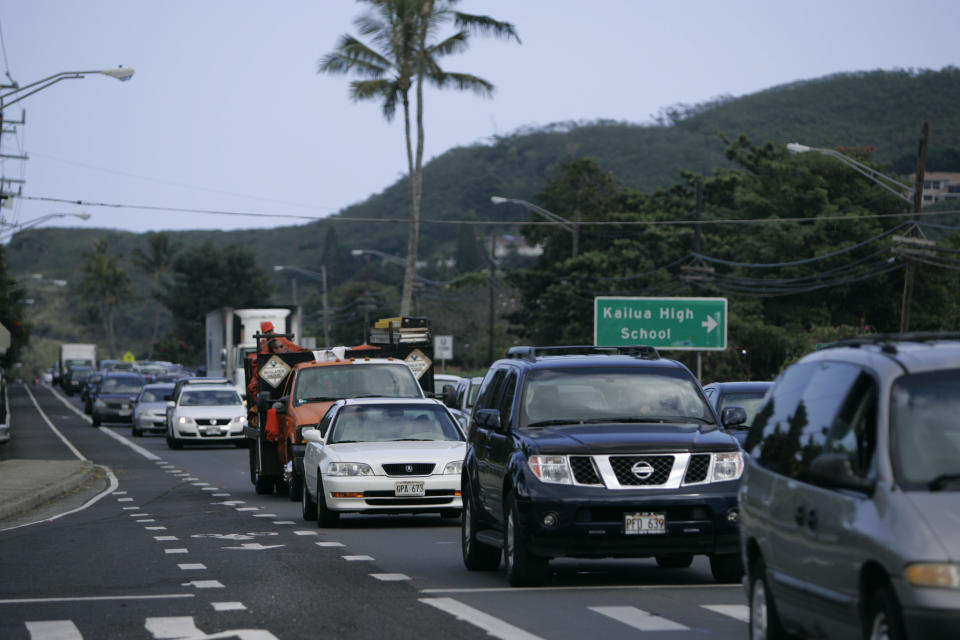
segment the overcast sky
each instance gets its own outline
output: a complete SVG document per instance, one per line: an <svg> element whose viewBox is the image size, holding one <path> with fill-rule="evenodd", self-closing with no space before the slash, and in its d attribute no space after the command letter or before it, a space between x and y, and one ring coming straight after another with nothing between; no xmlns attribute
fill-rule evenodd
<svg viewBox="0 0 960 640"><path fill-rule="evenodd" d="M57 219L46 224L95 226L129 230L228 229L296 224L329 215L385 189L407 171L401 119L386 123L377 103L353 103L348 96L348 77L316 74L317 62L353 24L365 5L347 0L7 0L0 11L3 45L0 83L25 85L58 72L128 66L137 70L128 83L97 75L58 83L3 111L6 120L19 120L22 106L27 122L0 140L0 154L28 154L29 161L1 160L3 177L26 180L13 208L0 210L3 223L26 223L51 213L90 212L91 220ZM560 121L609 119L647 124L661 108L677 103L699 103L721 95L741 96L781 84L840 72L896 68L938 69L960 63L956 37L960 19L960 3L955 0L806 0L797 3L774 0L672 1L618 0L462 0L459 9L513 23L523 44L477 37L468 52L446 59L446 69L477 74L497 86L492 100L460 92L428 93L426 105L426 159L458 146L487 143L493 135ZM144 207L246 212L254 216L171 212ZM117 204L124 208L66 204L45 199Z"/></svg>

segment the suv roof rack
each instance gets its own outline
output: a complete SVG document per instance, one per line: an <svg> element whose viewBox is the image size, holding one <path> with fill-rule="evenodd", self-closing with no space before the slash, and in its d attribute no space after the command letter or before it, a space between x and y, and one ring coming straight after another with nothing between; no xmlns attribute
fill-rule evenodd
<svg viewBox="0 0 960 640"><path fill-rule="evenodd" d="M565 346L549 346L545 347L523 346L510 347L507 352L507 358L523 359L531 361L535 361L538 356L547 355L573 355L577 354L594 355L624 355L642 359L653 360L659 359L659 353L654 347L647 345L631 345L610 347L591 345L567 345Z"/></svg>
<svg viewBox="0 0 960 640"><path fill-rule="evenodd" d="M821 349L845 347L852 347L856 348L869 345L879 345L884 353L897 354L897 343L910 342L929 342L943 340L960 340L960 332L952 331L923 331L919 332L872 334L847 337L825 345Z"/></svg>

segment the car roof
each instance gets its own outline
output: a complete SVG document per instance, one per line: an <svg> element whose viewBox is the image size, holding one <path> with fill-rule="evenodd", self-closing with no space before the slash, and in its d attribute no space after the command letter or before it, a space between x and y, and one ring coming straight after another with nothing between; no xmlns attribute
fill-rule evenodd
<svg viewBox="0 0 960 640"><path fill-rule="evenodd" d="M175 386L172 382L155 382L153 383L149 383L144 386L144 389L167 388L171 389Z"/></svg>
<svg viewBox="0 0 960 640"><path fill-rule="evenodd" d="M108 371L103 373L104 379L129 378L133 378L141 380L145 380L144 376L136 372L128 371Z"/></svg>
<svg viewBox="0 0 960 640"><path fill-rule="evenodd" d="M339 401L345 406L370 405L425 405L444 406L439 401L431 398L405 398L383 397L370 397L366 398L358 398L346 399Z"/></svg>
<svg viewBox="0 0 960 640"><path fill-rule="evenodd" d="M960 333L950 332L919 332L903 334L882 334L862 336L840 340L804 357L802 361L843 360L869 365L877 365L878 361L886 360L890 365L910 373L917 373L960 368Z"/></svg>
<svg viewBox="0 0 960 640"><path fill-rule="evenodd" d="M705 389L712 388L727 392L728 391L734 392L739 391L743 392L756 391L763 391L775 384L771 381L730 381L726 382L715 382L704 386Z"/></svg>

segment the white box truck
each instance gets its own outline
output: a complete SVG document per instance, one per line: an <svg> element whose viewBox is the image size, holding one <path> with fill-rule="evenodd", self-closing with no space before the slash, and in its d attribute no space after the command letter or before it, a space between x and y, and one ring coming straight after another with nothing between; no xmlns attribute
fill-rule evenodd
<svg viewBox="0 0 960 640"><path fill-rule="evenodd" d="M242 395L247 390L244 369L244 357L256 349L256 341L253 336L260 331L261 322L268 321L272 323L276 333L288 334L288 338L295 342L302 339L302 312L300 306L288 307L258 308L220 308L206 314L206 376L225 377L232 380Z"/></svg>
<svg viewBox="0 0 960 640"><path fill-rule="evenodd" d="M97 367L97 347L95 344L75 343L65 343L60 345L59 361L60 383L63 384L64 377L71 366L84 365L89 366L95 370Z"/></svg>

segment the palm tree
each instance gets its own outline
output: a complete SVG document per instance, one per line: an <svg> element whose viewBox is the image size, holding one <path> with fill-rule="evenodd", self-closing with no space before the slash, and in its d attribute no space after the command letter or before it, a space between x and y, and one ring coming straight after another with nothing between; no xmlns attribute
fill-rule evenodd
<svg viewBox="0 0 960 640"><path fill-rule="evenodd" d="M381 100L383 116L389 121L394 118L398 102L403 107L410 202L410 224L400 314L409 315L418 249L424 137L424 117L423 86L425 81L439 88L453 86L460 90L471 90L480 95L491 96L494 87L490 82L470 74L444 71L439 64L439 58L466 50L472 33L515 39L520 42L512 24L495 20L489 17L462 13L453 9L460 0L364 0L371 8L353 22L362 37L370 37L372 46L349 34L342 36L335 50L320 60L317 71L336 74L354 73L362 78L351 82L350 89L352 100ZM415 90L416 150L412 144L410 89ZM446 25L452 25L456 33L438 41L434 39Z"/></svg>
<svg viewBox="0 0 960 640"><path fill-rule="evenodd" d="M153 347L158 338L159 323L162 305L157 302L161 300L163 279L165 275L171 271L177 250L171 243L169 235L164 233L149 233L147 237L147 246L146 250L139 247L133 249L131 259L135 266L151 280L152 287L151 294L155 301L153 328L148 355L148 359L152 357Z"/></svg>
<svg viewBox="0 0 960 640"><path fill-rule="evenodd" d="M113 321L114 309L130 294L130 280L119 264L119 258L108 256L108 239L100 238L95 242L93 250L84 254L81 266L82 277L79 286L79 293L96 303L105 331L109 353L116 357L115 338L115 330Z"/></svg>

